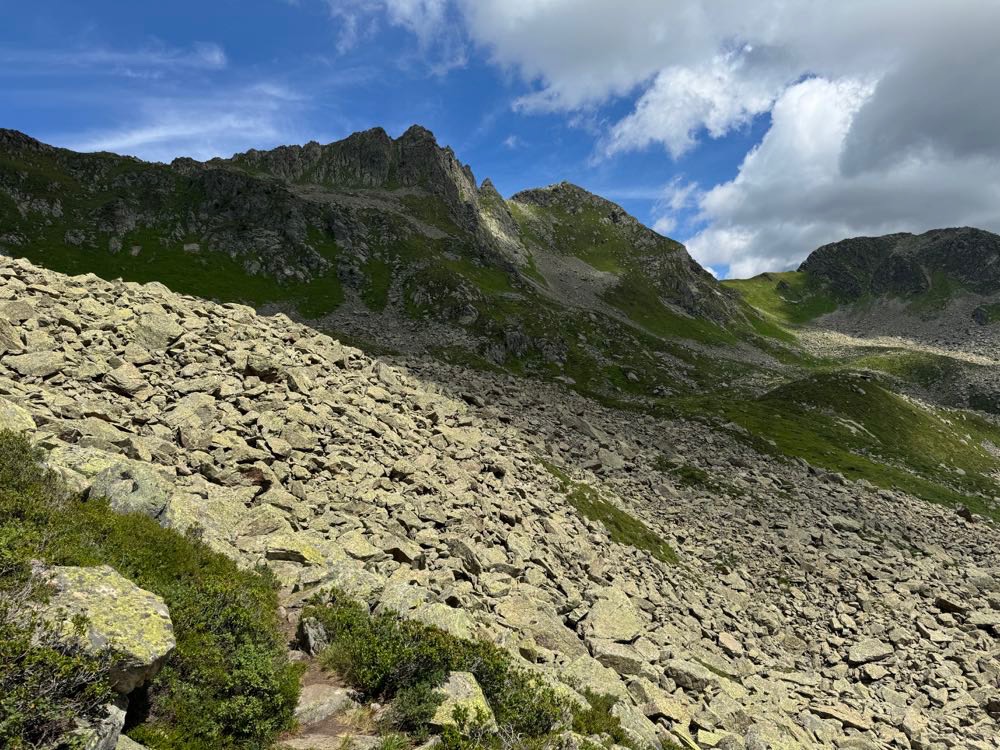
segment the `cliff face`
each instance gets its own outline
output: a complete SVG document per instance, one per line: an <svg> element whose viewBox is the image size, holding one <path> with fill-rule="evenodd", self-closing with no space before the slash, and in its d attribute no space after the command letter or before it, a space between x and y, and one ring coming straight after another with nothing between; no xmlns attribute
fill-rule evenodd
<svg viewBox="0 0 1000 750"><path fill-rule="evenodd" d="M812 253L798 269L826 282L835 294L845 300L851 301L867 295L880 296L913 297L930 292L937 283L950 283L980 294L992 294L1000 291L1000 236L986 231L970 228L934 230L921 235L896 234L879 237L853 238L821 247Z"/></svg>

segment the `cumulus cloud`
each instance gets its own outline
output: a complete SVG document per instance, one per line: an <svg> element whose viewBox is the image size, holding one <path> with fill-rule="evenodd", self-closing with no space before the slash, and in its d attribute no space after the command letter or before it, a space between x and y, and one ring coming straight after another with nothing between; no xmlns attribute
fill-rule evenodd
<svg viewBox="0 0 1000 750"><path fill-rule="evenodd" d="M875 235L899 231L923 231L940 226L974 225L1000 232L1000 162L987 153L971 153L961 156L921 152L898 158L879 168L847 173L841 168L856 123L876 96L879 88L871 82L852 80L830 81L816 78L804 81L786 90L773 107L771 128L761 143L744 159L737 177L702 194L697 201L699 218L706 227L687 242L692 255L705 265L728 269L730 276L742 277L795 267L813 248L848 236Z"/></svg>
<svg viewBox="0 0 1000 750"><path fill-rule="evenodd" d="M698 131L705 129L712 138L722 137L733 129L747 124L757 115L768 111L789 74L759 65L756 75L747 75L745 71L753 54L753 48L748 45L740 49L716 56L705 64L690 67L673 66L658 74L652 84L640 97L633 112L614 126L604 146L605 155L643 148L657 142L662 143L675 159L696 147Z"/></svg>

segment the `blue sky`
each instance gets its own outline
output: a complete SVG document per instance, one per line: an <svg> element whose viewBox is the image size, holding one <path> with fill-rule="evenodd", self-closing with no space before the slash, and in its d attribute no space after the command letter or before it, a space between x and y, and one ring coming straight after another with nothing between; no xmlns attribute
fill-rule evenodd
<svg viewBox="0 0 1000 750"><path fill-rule="evenodd" d="M808 0L736 2L633 0L616 5L594 0L181 0L170 3L45 0L23 3L0 0L6 22L0 29L0 126L18 129L49 143L84 150L106 149L159 161L183 155L201 158L312 140L327 142L379 124L396 136L414 122L429 128L482 178L491 177L503 194L567 179L619 202L643 221L689 244L695 257L721 275L790 267L820 243L855 234L968 223L1000 229L1000 196L995 128L962 132L939 122L932 133L896 128L887 144L884 121L916 114L928 86L938 86L967 117L993 118L983 97L955 98L955 80L976 65L979 87L996 83L995 36L968 42L941 75L921 71L919 62L935 55L930 35L971 16L976 29L996 16L989 0L956 0L954 13L943 12L940 3L907 0L905 7L920 22L890 33L877 9L895 11L902 0L874 0L814 21ZM772 20L764 37L751 32L764 17ZM968 181L984 178L978 193L970 197ZM857 28L868 23L871 40Z"/></svg>

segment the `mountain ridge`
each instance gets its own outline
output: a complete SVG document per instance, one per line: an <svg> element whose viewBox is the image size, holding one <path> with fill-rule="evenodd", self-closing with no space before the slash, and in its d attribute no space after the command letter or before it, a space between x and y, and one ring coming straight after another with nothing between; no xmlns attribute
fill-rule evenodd
<svg viewBox="0 0 1000 750"><path fill-rule="evenodd" d="M522 192L507 201L488 179L477 185L473 172L427 130L415 125L394 140L382 129L368 130L325 145L286 146L201 162L179 158L167 166L109 154L76 154L9 131L0 141L0 247L64 272L94 271L106 277L164 281L179 291L260 306L269 304L333 326L350 324L354 313L375 318L388 311L400 318L446 329L447 346L504 368L535 368L607 391L622 387L622 370L640 378L646 391L666 386L671 377L659 374L628 340L645 339L675 358L691 361L699 343L734 340L734 329L756 336L759 316L702 269L679 244L648 229L620 207L577 186L559 185ZM581 328L593 329L596 340L622 342L609 357L604 344L580 344ZM435 346L439 336L426 335L420 346Z"/></svg>

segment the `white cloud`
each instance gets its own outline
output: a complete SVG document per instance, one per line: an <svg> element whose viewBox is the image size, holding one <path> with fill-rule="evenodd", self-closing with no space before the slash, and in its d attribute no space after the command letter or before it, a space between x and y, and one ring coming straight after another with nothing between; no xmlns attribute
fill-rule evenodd
<svg viewBox="0 0 1000 750"><path fill-rule="evenodd" d="M613 127L604 147L605 155L644 148L656 142L661 142L676 159L695 147L699 132L703 127L713 139L722 137L733 129L747 124L754 116L769 111L777 95L785 85L788 75L761 69L751 77L743 72L753 51L749 46L738 50L718 55L703 65L695 67L672 66L659 73L651 85L640 97L633 113L623 119Z"/></svg>
<svg viewBox="0 0 1000 750"><path fill-rule="evenodd" d="M339 24L337 52L345 54L376 34L383 18L390 24L406 29L414 35L424 61L433 74L443 74L466 63L465 38L461 28L449 15L452 11L451 0L325 0L331 16Z"/></svg>
<svg viewBox="0 0 1000 750"><path fill-rule="evenodd" d="M227 91L217 91L200 96L183 98L162 96L139 97L133 104L133 122L123 127L70 137L55 136L48 139L75 151L109 151L137 156L150 161L169 161L180 154L201 160L219 156L225 156L254 147L275 146L296 140L295 116L309 100L292 89L272 82L260 83Z"/></svg>
<svg viewBox="0 0 1000 750"><path fill-rule="evenodd" d="M680 159L705 139L721 137L770 112L772 126L763 143L746 157L736 179L708 190L699 201L701 229L691 241L692 252L703 262L741 274L792 265L820 243L852 235L963 224L1000 229L1000 127L1000 56L1000 4L994 0L844 0L822 3L808 0L632 0L622 4L596 0L453 0L462 11L470 37L499 65L518 74L533 90L515 103L523 111L563 111L571 118L601 123L594 113L601 105L635 95L633 110L601 131L596 151L605 157L658 146ZM685 215L661 204L657 229L676 231Z"/></svg>
<svg viewBox="0 0 1000 750"><path fill-rule="evenodd" d="M679 227L682 215L686 214L692 206L696 206L700 195L700 191L697 184L692 182L686 182L680 177L676 177L655 196L656 200L654 212L658 214L653 226L654 230L663 235L672 235Z"/></svg>
<svg viewBox="0 0 1000 750"><path fill-rule="evenodd" d="M869 82L846 79L835 81L811 78L788 89L777 102L772 113L773 125L761 144L745 158L735 179L711 189L698 199L699 217L707 226L687 242L692 255L702 263L718 268L729 266L729 276L739 277L796 266L813 248L848 236L881 234L898 231L921 231L942 226L973 225L1000 232L1000 160L986 153L959 157L920 152L897 160L883 168L848 174L841 167L856 121L875 98L878 88Z"/></svg>
<svg viewBox="0 0 1000 750"><path fill-rule="evenodd" d="M12 48L0 49L0 63L3 75L17 75L23 73L37 74L41 72L63 71L75 69L110 74L132 76L168 71L201 70L220 70L227 67L228 60L224 50L219 44L205 42L196 44L189 48L174 48L159 43L131 50L112 49L100 46L81 47L73 50L45 50ZM29 70L21 66L32 66Z"/></svg>

